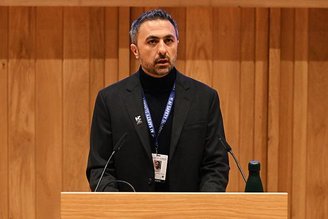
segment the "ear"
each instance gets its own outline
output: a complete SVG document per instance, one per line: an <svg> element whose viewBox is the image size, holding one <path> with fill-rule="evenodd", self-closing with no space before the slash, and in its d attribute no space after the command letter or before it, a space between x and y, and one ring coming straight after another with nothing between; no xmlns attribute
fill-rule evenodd
<svg viewBox="0 0 328 219"><path fill-rule="evenodd" d="M138 61L139 57L139 53L138 49L136 45L132 43L131 45L130 43L130 49L135 56L135 57Z"/></svg>

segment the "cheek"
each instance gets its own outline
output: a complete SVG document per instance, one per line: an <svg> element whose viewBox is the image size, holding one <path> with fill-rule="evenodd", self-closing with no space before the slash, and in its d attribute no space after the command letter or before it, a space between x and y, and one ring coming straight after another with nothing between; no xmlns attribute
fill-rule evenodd
<svg viewBox="0 0 328 219"><path fill-rule="evenodd" d="M139 55L141 59L150 61L154 59L156 53L151 50L142 50L144 51L140 51Z"/></svg>
<svg viewBox="0 0 328 219"><path fill-rule="evenodd" d="M177 48L175 47L171 48L170 47L170 51L169 49L171 55L176 55L177 53Z"/></svg>

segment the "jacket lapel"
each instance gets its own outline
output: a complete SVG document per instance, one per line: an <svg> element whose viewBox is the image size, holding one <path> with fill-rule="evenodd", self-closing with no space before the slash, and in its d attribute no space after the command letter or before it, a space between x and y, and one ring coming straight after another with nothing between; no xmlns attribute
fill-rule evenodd
<svg viewBox="0 0 328 219"><path fill-rule="evenodd" d="M152 159L151 153L151 149L149 140L148 129L146 121L144 114L144 111L142 103L142 89L141 85L139 81L138 74L134 74L128 84L126 88L126 93L124 101L127 110L132 123L146 152L150 159Z"/></svg>
<svg viewBox="0 0 328 219"><path fill-rule="evenodd" d="M176 84L176 94L174 108L174 113L173 120L171 137L170 148L169 160L171 160L173 156L177 146L177 143L181 134L182 128L184 124L190 108L192 95L192 89L190 89L190 83L185 79L187 78L177 71Z"/></svg>
<svg viewBox="0 0 328 219"><path fill-rule="evenodd" d="M126 90L124 97L124 103L132 123L145 150L150 159L152 159L151 150L149 139L148 127L147 125L142 102L142 88L138 76L138 74L134 74L131 78L127 85ZM182 129L188 114L190 108L192 95L192 91L190 83L186 78L186 77L177 71L176 84L176 94L174 106L174 112L170 145L170 149L169 160L171 160L173 156L177 146L178 141L180 137Z"/></svg>

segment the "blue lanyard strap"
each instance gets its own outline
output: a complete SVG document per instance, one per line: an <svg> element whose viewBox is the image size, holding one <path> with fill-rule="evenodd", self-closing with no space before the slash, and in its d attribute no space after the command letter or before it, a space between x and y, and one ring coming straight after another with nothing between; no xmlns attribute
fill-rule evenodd
<svg viewBox="0 0 328 219"><path fill-rule="evenodd" d="M175 97L175 82L170 93L165 109L164 113L162 117L158 132L156 134L156 132L151 116L150 112L145 96L143 96L143 103L144 107L145 115L150 133L154 140L156 152L157 155L158 151L159 142L158 144L158 138L163 128L166 123L171 112Z"/></svg>

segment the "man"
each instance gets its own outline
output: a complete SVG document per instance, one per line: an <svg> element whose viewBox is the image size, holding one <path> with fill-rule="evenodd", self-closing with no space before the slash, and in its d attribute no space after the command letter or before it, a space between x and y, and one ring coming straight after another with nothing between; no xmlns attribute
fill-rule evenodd
<svg viewBox="0 0 328 219"><path fill-rule="evenodd" d="M217 92L211 88L180 73L175 68L178 44L178 31L176 23L169 14L162 10L152 10L144 13L132 23L130 32L131 42L130 49L141 64L138 72L123 80L100 91L96 100L91 130L91 141L87 172L87 176L92 191L100 181L97 191L131 191L128 182L138 191L143 192L190 191L213 192L217 191L221 192L225 191L228 181L229 165L226 151L218 140L218 136L224 136L223 124ZM128 133L124 144L110 162L102 180L98 181L114 146L125 133ZM161 163L160 167L155 171L154 163Z"/></svg>

